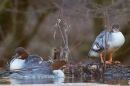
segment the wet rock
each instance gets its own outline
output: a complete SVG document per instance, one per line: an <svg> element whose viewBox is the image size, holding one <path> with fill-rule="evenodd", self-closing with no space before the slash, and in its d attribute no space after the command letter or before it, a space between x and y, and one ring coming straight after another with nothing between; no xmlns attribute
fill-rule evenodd
<svg viewBox="0 0 130 86"><path fill-rule="evenodd" d="M122 65L124 64L120 64L113 62L111 63L113 64L105 64L105 66L104 68L104 64L100 63L91 63L87 64L83 67L83 71L87 74L85 75L90 75L97 76L97 75L101 77L104 76L105 77L109 77L107 76L112 77L119 77L117 78L124 77L130 77L130 67L128 66Z"/></svg>

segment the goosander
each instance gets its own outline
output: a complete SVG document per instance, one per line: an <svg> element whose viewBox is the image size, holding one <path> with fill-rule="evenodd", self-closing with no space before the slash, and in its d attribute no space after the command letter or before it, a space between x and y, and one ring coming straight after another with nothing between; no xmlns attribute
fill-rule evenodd
<svg viewBox="0 0 130 86"><path fill-rule="evenodd" d="M110 55L109 56L109 61L105 61L106 64L111 64L112 60L112 54L116 51L123 45L125 41L125 37L124 36L119 30L119 24L117 23L113 23L111 28L113 29L109 30L105 30L100 33L96 38L89 52L88 57L100 57L101 62L104 63L103 56L105 51L103 50L106 49L106 54ZM105 37L106 39L106 48L105 45ZM121 62L117 61L115 62L119 63ZM106 33L106 38L105 35L105 31Z"/></svg>
<svg viewBox="0 0 130 86"><path fill-rule="evenodd" d="M41 77L45 76L44 78L49 76L56 77L65 77L64 73L60 70L60 66L61 67L67 63L63 60L58 60L53 63L52 63L49 61L43 61L43 60L40 56L32 54L29 54L23 47L19 47L17 48L16 48L15 52L15 56L13 56L13 58L10 63L10 70L14 73L10 75L9 78L21 78L19 77L25 78L25 77L27 78L34 77L32 78L37 77Z"/></svg>

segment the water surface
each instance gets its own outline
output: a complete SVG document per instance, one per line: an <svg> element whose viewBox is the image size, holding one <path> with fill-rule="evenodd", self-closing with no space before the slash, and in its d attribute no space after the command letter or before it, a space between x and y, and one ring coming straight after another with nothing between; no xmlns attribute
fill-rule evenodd
<svg viewBox="0 0 130 86"><path fill-rule="evenodd" d="M86 78L79 78L67 77L65 78L50 78L36 79L15 79L1 78L0 80L0 84L53 84L68 83L94 83L103 84L118 85L130 85L130 77L129 79L127 78L123 78L125 79L121 78L112 78L114 79L110 78L105 78L101 79L103 78L96 79L92 77Z"/></svg>

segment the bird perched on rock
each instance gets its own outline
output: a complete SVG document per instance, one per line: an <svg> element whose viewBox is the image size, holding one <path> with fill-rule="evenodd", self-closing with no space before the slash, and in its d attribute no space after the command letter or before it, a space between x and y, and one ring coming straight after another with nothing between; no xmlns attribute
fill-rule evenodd
<svg viewBox="0 0 130 86"><path fill-rule="evenodd" d="M112 54L116 51L124 44L125 40L124 36L123 35L119 30L119 28L120 28L118 23L113 23L111 27L111 30L105 30L100 33L96 38L89 52L88 57L100 57L101 62L104 63L103 56L106 48L106 54L110 55L109 56L109 60L104 62L107 64L111 64L112 60ZM117 61L115 62L119 63L121 62Z"/></svg>

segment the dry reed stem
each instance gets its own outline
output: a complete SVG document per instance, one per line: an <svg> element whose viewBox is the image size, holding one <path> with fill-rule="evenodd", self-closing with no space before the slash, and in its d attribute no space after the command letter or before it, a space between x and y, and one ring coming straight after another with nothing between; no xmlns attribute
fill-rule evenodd
<svg viewBox="0 0 130 86"><path fill-rule="evenodd" d="M61 16L62 12L60 10L60 17L62 18L57 19L56 23L53 27L52 29L53 33L53 37L55 41L56 31L58 28L60 32L60 34L61 34L64 45L64 48L60 47L60 55L59 53L60 59L65 59L67 62L72 60L72 56L69 48L68 41L68 30L70 27L70 25L69 25L61 19L63 19L63 16ZM63 27L59 25L62 24L63 24ZM53 58L57 58L59 57L55 57ZM70 59L69 57L70 55ZM65 32L62 32L63 31ZM54 52L54 54L55 54L55 53Z"/></svg>

